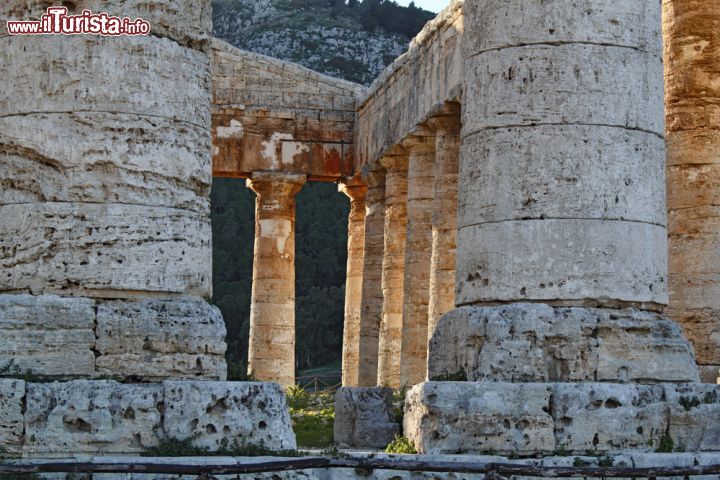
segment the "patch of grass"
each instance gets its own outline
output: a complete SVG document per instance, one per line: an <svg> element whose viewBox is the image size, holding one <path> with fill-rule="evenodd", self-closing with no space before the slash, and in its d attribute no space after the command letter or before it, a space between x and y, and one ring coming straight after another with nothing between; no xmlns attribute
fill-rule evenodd
<svg viewBox="0 0 720 480"><path fill-rule="evenodd" d="M430 380L433 381L464 381L464 382L468 381L467 373L462 369L458 371L453 373L446 373L432 377Z"/></svg>
<svg viewBox="0 0 720 480"><path fill-rule="evenodd" d="M148 448L140 455L147 457L185 457L208 456L234 456L239 457L270 456L291 457L300 456L300 453L295 450L283 450L277 451L268 449L263 446L251 445L240 445L236 438L232 443L224 439L218 450L211 450L207 447L197 446L194 443L195 438L191 437L183 440L168 437L161 440L157 446Z"/></svg>
<svg viewBox="0 0 720 480"><path fill-rule="evenodd" d="M670 436L666 434L660 440L657 449L654 451L657 453L668 453L673 452L674 448L674 441Z"/></svg>
<svg viewBox="0 0 720 480"><path fill-rule="evenodd" d="M298 445L307 448L330 448L333 444L333 432L335 413L334 405L335 395L333 391L323 391L316 394L310 394L297 385L288 389L288 402L293 427Z"/></svg>
<svg viewBox="0 0 720 480"><path fill-rule="evenodd" d="M396 434L394 440L385 448L385 453L396 454L418 454L413 444L406 437Z"/></svg>

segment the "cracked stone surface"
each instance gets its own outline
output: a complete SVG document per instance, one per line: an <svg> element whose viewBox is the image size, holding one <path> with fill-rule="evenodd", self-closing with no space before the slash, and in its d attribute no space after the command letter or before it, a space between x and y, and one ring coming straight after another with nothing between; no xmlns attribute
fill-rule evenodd
<svg viewBox="0 0 720 480"><path fill-rule="evenodd" d="M170 378L176 379L198 377L219 380L225 379L227 367L224 356L226 349L225 337L226 329L219 309L200 298L183 298L168 300L111 301L99 303L97 311L97 372L101 375L116 375L132 377L148 381Z"/></svg>
<svg viewBox="0 0 720 480"><path fill-rule="evenodd" d="M572 307L552 307L542 304L521 303L494 307L461 307L447 314L441 319L429 344L429 379L437 378L462 372L469 381L551 382L556 381L575 382L600 381L652 383L665 382L698 382L699 377L691 345L684 338L678 325L662 315L633 309L607 309Z"/></svg>
<svg viewBox="0 0 720 480"><path fill-rule="evenodd" d="M228 442L227 446L232 448L234 439L238 441L239 446L254 445L274 450L290 450L296 448L295 436L292 431L289 413L284 394L277 383L244 382L210 382L206 381L190 382L166 381L163 384L165 392L165 409L164 432L171 438L184 439L193 438L193 444L215 450L223 445L223 441Z"/></svg>
<svg viewBox="0 0 720 480"><path fill-rule="evenodd" d="M11 379L0 379L0 449L1 449L13 454L21 453L24 429L23 423L24 419L23 404L25 396L25 383L23 380Z"/></svg>
<svg viewBox="0 0 720 480"><path fill-rule="evenodd" d="M95 346L95 301L85 298L65 298L54 295L34 296L24 295L0 295L0 368L13 360L17 374L30 371L34 374L53 377L63 377L75 375L86 376L93 375L95 370L95 357L93 353Z"/></svg>
<svg viewBox="0 0 720 480"><path fill-rule="evenodd" d="M63 383L27 384L25 423L25 439L24 453L29 456L52 455L72 453L140 453L146 448L157 444L162 426L163 394L162 385L144 385L122 384L112 381L93 381L80 380Z"/></svg>
<svg viewBox="0 0 720 480"><path fill-rule="evenodd" d="M344 387L337 390L335 404L334 442L341 448L372 448L383 449L393 440L395 435L400 433L400 426L394 419L392 389L382 387L358 388Z"/></svg>
<svg viewBox="0 0 720 480"><path fill-rule="evenodd" d="M476 454L490 451L519 454L549 454L555 451L565 451L569 454L639 452L652 452L670 437L675 448L699 452L720 450L720 430L717 426L720 413L720 386L701 384L668 384L642 385L592 382L572 383L440 382L427 382L411 388L406 398L404 432L420 452L430 454L453 453Z"/></svg>

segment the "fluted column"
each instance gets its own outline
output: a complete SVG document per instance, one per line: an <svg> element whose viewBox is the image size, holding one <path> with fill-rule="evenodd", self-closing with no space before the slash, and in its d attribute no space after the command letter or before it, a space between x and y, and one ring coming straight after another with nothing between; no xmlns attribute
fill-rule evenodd
<svg viewBox="0 0 720 480"><path fill-rule="evenodd" d="M339 190L350 198L350 210L348 218L348 248L347 269L345 289L345 300L342 367L342 386L358 386L360 322L361 301L363 278L363 266L366 206L365 201L368 187L357 178L339 184Z"/></svg>
<svg viewBox="0 0 720 480"><path fill-rule="evenodd" d="M703 381L716 383L720 363L720 13L717 0L664 0L663 5L663 19L665 47L667 177L668 199L670 316L680 323L693 345Z"/></svg>
<svg viewBox="0 0 720 480"><path fill-rule="evenodd" d="M365 224L363 270L363 281L361 295L361 309L360 313L358 386L365 387L375 386L377 382L378 358L378 343L380 326L382 314L383 296L381 283L384 242L384 210L385 188L385 171L381 168L369 172L362 177L368 186L365 204Z"/></svg>
<svg viewBox="0 0 720 480"><path fill-rule="evenodd" d="M440 317L454 308L455 302L455 277L457 213L458 167L459 160L460 132L459 110L451 114L435 117L429 121L431 127L435 130L436 142L434 193L432 204L432 251L429 286L428 327L428 339L430 338Z"/></svg>
<svg viewBox="0 0 720 480"><path fill-rule="evenodd" d="M268 172L254 172L246 185L256 193L254 258L251 303L248 373L258 380L267 381L276 381L284 386L294 385L295 379L294 361L295 357L295 197L307 179L304 175Z"/></svg>
<svg viewBox="0 0 720 480"><path fill-rule="evenodd" d="M432 245L432 217L435 151L435 137L410 137L403 145L409 150L407 209L407 236L404 267L401 360L400 386L409 386L422 382L426 376L428 325L429 283Z"/></svg>
<svg viewBox="0 0 720 480"><path fill-rule="evenodd" d="M379 342L378 384L395 388L400 387L400 357L402 333L403 282L407 213L407 176L408 158L404 151L400 153L383 157L380 162L386 169L386 180L384 254L382 268L382 279L383 303L381 328Z"/></svg>

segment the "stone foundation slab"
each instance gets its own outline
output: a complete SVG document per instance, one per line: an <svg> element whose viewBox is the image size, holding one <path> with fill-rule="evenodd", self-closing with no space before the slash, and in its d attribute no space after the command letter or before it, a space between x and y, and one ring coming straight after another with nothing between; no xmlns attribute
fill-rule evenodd
<svg viewBox="0 0 720 480"><path fill-rule="evenodd" d="M195 297L109 301L77 297L62 297L54 295L6 295L0 295L0 368L9 368L4 376L18 376L26 372L43 378L54 379L109 377L126 380L158 381L170 378L197 378L220 380L226 379L225 344L226 330L220 311L202 299Z"/></svg>
<svg viewBox="0 0 720 480"><path fill-rule="evenodd" d="M569 382L602 381L648 383L675 382L699 382L699 377L692 347L684 337L680 328L675 322L659 314L632 309L610 309L575 307L551 307L545 304L519 303L493 307L460 307L442 317L429 344L429 378L441 380L462 377L469 381L548 382Z"/></svg>
<svg viewBox="0 0 720 480"><path fill-rule="evenodd" d="M247 382L172 381L150 384L124 384L108 380L79 380L60 383L27 383L13 379L0 379L0 446L12 454L34 457L58 458L79 454L141 454L166 439L184 440L192 437L194 445L214 451L223 446L255 446L273 450L291 450L297 448L287 405L279 385L272 383Z"/></svg>
<svg viewBox="0 0 720 480"><path fill-rule="evenodd" d="M381 387L343 387L336 392L335 408L334 441L341 448L374 448L383 449L393 440L395 435L400 433L400 425L396 422L393 409L392 389Z"/></svg>
<svg viewBox="0 0 720 480"><path fill-rule="evenodd" d="M720 451L720 386L701 384L668 384L646 385L599 383L515 383L493 382L427 382L414 387L407 395L405 406L404 433L415 445L419 452L433 454L494 452L525 455L546 454L561 451L571 454L603 454L629 451L652 452L658 449L684 451Z"/></svg>

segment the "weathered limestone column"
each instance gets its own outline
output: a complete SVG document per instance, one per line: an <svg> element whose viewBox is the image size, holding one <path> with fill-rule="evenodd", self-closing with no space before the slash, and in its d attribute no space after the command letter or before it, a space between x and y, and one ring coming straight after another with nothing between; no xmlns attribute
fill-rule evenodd
<svg viewBox="0 0 720 480"><path fill-rule="evenodd" d="M361 182L357 177L339 185L339 190L350 198L350 210L348 218L348 250L347 269L345 289L345 300L342 369L342 386L357 387L358 383L361 304L362 296L365 232L366 198L368 186Z"/></svg>
<svg viewBox="0 0 720 480"><path fill-rule="evenodd" d="M383 304L382 271L384 242L385 170L381 168L368 171L362 178L368 186L365 204L365 228L363 270L363 282L361 294L360 328L359 337L359 356L358 387L374 387L377 383L378 361L378 346Z"/></svg>
<svg viewBox="0 0 720 480"><path fill-rule="evenodd" d="M716 383L720 366L720 67L720 10L716 0L665 0L663 4L665 48L667 179L668 196L670 316L681 324L694 347L703 382Z"/></svg>
<svg viewBox="0 0 720 480"><path fill-rule="evenodd" d="M435 151L435 136L413 136L403 142L409 153L407 207L407 239L405 253L403 293L401 363L400 386L411 386L426 379L430 269L432 250L432 212L434 193Z"/></svg>
<svg viewBox="0 0 720 480"><path fill-rule="evenodd" d="M295 195L299 192L306 180L305 175L271 172L254 172L246 185L256 193L254 258L251 300L248 373L259 381L276 381L285 387L295 385Z"/></svg>
<svg viewBox="0 0 720 480"><path fill-rule="evenodd" d="M465 3L464 77L458 216L456 299L457 309L442 318L431 341L430 378L463 371L469 379L503 381L612 381L633 382L694 381L699 378L691 350L676 323L657 313L668 303L661 25L660 2L586 0L582 9L572 0L472 0Z"/></svg>
<svg viewBox="0 0 720 480"><path fill-rule="evenodd" d="M441 316L454 308L455 304L456 237L457 231L457 199L460 138L460 117L459 106L455 106L455 111L451 114L434 117L428 122L434 130L436 138L435 159L434 195L432 203L432 252L429 285L428 327L428 340L430 339Z"/></svg>
<svg viewBox="0 0 720 480"><path fill-rule="evenodd" d="M210 211L211 164L210 153L210 60L211 6L185 0L148 7L146 2L93 0L65 2L71 15L86 9L134 19L140 17L151 23L151 35L114 38L96 35L8 36L5 32L5 20L39 20L49 3L39 0L7 0L0 5L0 62L4 86L0 92L0 343L0 367L12 359L20 370L52 378L108 376L146 380L189 377L221 380L225 378L225 327L219 311L204 299L211 298L212 274Z"/></svg>
<svg viewBox="0 0 720 480"><path fill-rule="evenodd" d="M382 289L383 295L382 320L379 340L378 385L396 388L400 387L400 360L402 333L404 266L407 220L408 156L403 151L381 158L381 163L386 170L384 230L384 252L382 266Z"/></svg>

